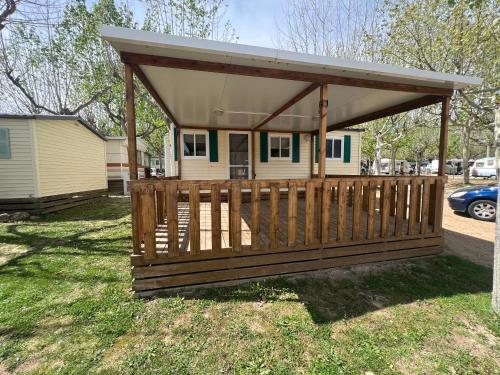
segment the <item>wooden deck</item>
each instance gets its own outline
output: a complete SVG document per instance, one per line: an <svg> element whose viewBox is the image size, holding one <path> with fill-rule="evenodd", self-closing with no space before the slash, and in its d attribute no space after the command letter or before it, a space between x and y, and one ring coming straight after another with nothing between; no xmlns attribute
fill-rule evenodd
<svg viewBox="0 0 500 375"><path fill-rule="evenodd" d="M218 283L316 270L339 266L431 255L441 252L442 238L442 209L445 178L432 176L420 177L357 177L300 180L136 181L131 184L133 216L133 253L131 257L134 292L143 295L151 294L161 290L174 290L185 287L213 285Z"/></svg>

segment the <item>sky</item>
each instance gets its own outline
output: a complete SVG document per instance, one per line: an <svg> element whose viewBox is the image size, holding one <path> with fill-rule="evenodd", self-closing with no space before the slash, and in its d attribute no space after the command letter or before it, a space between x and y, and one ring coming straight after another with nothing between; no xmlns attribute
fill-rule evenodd
<svg viewBox="0 0 500 375"><path fill-rule="evenodd" d="M282 15L286 0L227 0L226 18L229 19L239 38L238 43L267 47L276 47L277 23ZM132 8L135 16L139 19L143 18L143 4L137 0L127 0L128 6ZM94 0L88 0L91 4Z"/></svg>

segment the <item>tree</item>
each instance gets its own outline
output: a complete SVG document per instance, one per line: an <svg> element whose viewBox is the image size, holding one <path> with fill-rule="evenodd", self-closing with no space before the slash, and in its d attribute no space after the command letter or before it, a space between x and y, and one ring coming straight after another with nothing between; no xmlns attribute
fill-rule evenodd
<svg viewBox="0 0 500 375"><path fill-rule="evenodd" d="M498 89L499 79L497 65L499 25L497 13L497 2L493 0L423 0L419 1L407 0L387 0L384 7L379 12L381 18L384 18L383 29L386 35L380 45L380 54L385 57L385 61L426 70L446 72L457 74L483 77L483 85L479 88L457 89L452 101L451 130L460 132L462 141L462 157L464 161L464 178L467 183L469 177L467 164L473 147L472 141L483 137L484 131L492 133L491 120L492 107L489 96Z"/></svg>
<svg viewBox="0 0 500 375"><path fill-rule="evenodd" d="M497 199L496 231L494 253L494 267L493 280L492 303L493 309L499 313L500 313L500 216L499 212L500 206L500 195ZM495 106L494 117L495 140L496 152L495 150L496 164L497 185L500 193L500 115L500 94L496 93L493 100Z"/></svg>
<svg viewBox="0 0 500 375"><path fill-rule="evenodd" d="M21 1L19 0L2 0L2 2L0 5L0 32L5 26L8 18L16 11L18 3Z"/></svg>

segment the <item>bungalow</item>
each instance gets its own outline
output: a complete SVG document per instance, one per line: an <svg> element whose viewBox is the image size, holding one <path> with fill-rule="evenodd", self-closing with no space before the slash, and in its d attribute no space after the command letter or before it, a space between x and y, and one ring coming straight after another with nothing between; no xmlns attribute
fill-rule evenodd
<svg viewBox="0 0 500 375"><path fill-rule="evenodd" d="M108 136L106 139L106 162L108 181L108 188L109 192L119 194L127 194L127 183L130 179L129 174L128 147L128 142L127 137L119 136ZM145 168L150 167L150 155L147 151L147 145L138 137L136 141L137 153L136 160L137 164L138 178L145 178Z"/></svg>
<svg viewBox="0 0 500 375"><path fill-rule="evenodd" d="M454 91L482 83L479 78L372 63L344 60L285 51L104 26L100 33L120 55L125 67L125 81L129 160L136 161L134 77L138 78L170 120L177 160L177 174L166 179L138 179L136 162L130 163L132 228L132 287L137 294L146 295L163 290L175 291L179 288L204 286L329 268L338 266L432 255L442 252L443 238L442 222L450 99ZM438 176L359 176L359 133L348 131L355 125L435 104L441 107Z"/></svg>
<svg viewBox="0 0 500 375"><path fill-rule="evenodd" d="M0 114L0 212L15 211L27 211L33 213L47 213L82 204L101 196L107 192L107 180L105 162L105 139L89 124L77 116L31 115Z"/></svg>

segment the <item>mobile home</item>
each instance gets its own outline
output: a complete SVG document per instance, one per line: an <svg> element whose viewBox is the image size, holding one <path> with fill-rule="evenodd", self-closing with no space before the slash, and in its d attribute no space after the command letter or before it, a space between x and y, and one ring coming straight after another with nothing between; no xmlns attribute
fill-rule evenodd
<svg viewBox="0 0 500 375"><path fill-rule="evenodd" d="M105 139L88 123L76 116L22 115L0 114L0 211L28 211L34 213L43 213L50 212L84 203L106 193L107 189Z"/></svg>

